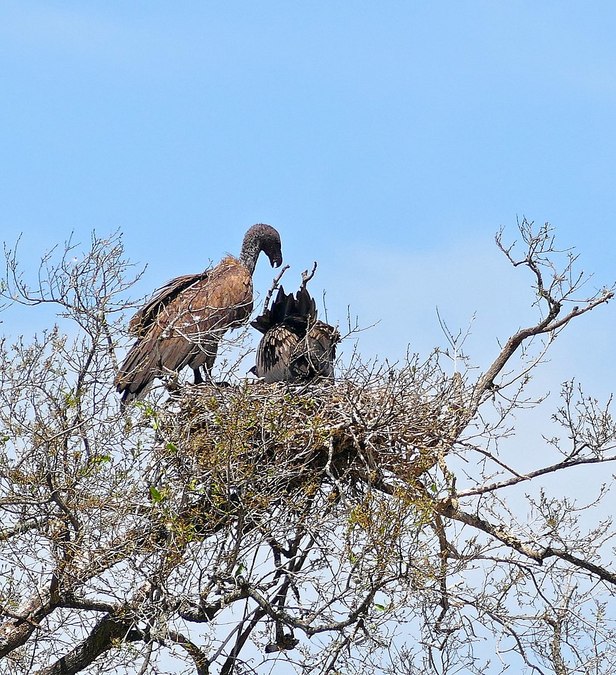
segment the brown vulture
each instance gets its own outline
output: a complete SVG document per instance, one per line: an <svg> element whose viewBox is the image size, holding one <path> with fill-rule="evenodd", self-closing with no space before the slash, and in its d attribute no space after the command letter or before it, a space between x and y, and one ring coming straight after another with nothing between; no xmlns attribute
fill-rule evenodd
<svg viewBox="0 0 616 675"><path fill-rule="evenodd" d="M200 273L177 277L158 290L152 299L134 315L129 325L129 332L137 338L121 366L115 382L124 402L142 397L154 379L176 373L186 366L192 367L196 385L204 381L200 369L204 368L206 378L210 380L210 374L216 355L219 342L225 332L247 322L252 310L253 298L252 277L260 251L266 252L272 266L280 267L282 260L280 236L274 228L265 224L256 224L249 229L244 238L239 258L228 255L219 264Z"/></svg>
<svg viewBox="0 0 616 675"><path fill-rule="evenodd" d="M256 363L251 372L268 383L283 381L295 383L308 381L318 378L332 379L334 373L333 364L335 357L336 344L341 340L337 329L317 319L316 303L303 284L297 294L286 294L281 286L271 307L250 324L264 334L257 348Z"/></svg>

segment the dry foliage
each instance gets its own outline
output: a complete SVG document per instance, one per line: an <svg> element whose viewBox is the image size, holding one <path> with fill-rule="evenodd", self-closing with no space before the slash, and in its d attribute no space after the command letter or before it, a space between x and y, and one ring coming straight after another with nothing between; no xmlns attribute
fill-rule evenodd
<svg viewBox="0 0 616 675"><path fill-rule="evenodd" d="M121 410L112 387L116 349L124 340L128 266L118 237L94 240L85 256L68 244L58 257L46 256L34 286L23 279L14 251L8 251L3 294L9 306L50 304L59 309L63 323L38 336L3 342L0 366L0 514L0 672L60 674L83 672L310 673L501 673L508 668L533 673L616 673L615 578L610 548L615 531L611 520L592 517L609 492L608 481L589 490L589 504L580 504L543 484L549 477L615 461L616 427L609 408L583 394L572 381L563 385L561 404L552 416L563 432L548 439L531 471L504 461L498 443L512 432L513 414L530 405L525 395L528 378L555 336L573 320L612 298L611 289L574 302L583 278L574 273L575 255L556 250L550 227L521 222L522 253L496 240L513 265L530 269L538 307L538 321L511 336L484 373L450 372L450 360L438 349L425 360L413 354L396 367L354 358L333 384L268 385L234 379L229 387L185 386Z"/></svg>

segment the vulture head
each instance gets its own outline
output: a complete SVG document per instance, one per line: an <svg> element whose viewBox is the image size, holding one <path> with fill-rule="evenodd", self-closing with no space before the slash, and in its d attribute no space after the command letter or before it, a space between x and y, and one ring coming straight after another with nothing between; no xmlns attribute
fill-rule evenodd
<svg viewBox="0 0 616 675"><path fill-rule="evenodd" d="M249 228L244 237L240 256L240 260L249 270L252 275L255 268L257 259L261 251L265 252L269 260L272 267L279 267L282 263L282 256L280 236L276 229L266 224L256 224Z"/></svg>

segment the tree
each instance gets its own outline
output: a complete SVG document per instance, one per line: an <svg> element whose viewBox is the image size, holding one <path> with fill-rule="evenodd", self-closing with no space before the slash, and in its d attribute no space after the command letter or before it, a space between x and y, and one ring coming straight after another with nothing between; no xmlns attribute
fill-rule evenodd
<svg viewBox="0 0 616 675"><path fill-rule="evenodd" d="M85 254L72 244L43 258L35 284L25 278L15 250L6 250L5 314L42 305L56 308L59 324L29 338L3 339L0 354L0 513L0 669L12 673L70 674L79 672L306 673L498 673L510 667L528 673L616 673L615 576L610 547L615 531L610 518L596 519L609 491L608 481L589 490L591 503L580 505L543 481L615 461L616 427L609 407L586 395L572 379L563 385L560 407L551 415L563 432L547 436L531 470L499 454L499 445L520 422L516 416L535 404L527 395L529 380L555 337L572 322L614 297L611 288L574 301L584 283L572 251L557 251L550 226L521 222L519 246L506 246L501 231L496 243L514 266L529 270L536 299L537 321L510 336L485 372L476 377L462 349L463 339L446 330L451 347L392 366L354 356L334 384L294 386L251 383L235 376L228 387L179 385L121 410L112 383L117 368L116 351L126 346L127 292L138 276L125 259L121 237L94 238ZM458 367L450 371L452 350Z"/></svg>

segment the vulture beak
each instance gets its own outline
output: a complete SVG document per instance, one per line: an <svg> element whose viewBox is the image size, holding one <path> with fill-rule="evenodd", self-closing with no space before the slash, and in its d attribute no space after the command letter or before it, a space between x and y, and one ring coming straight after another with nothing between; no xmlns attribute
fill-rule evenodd
<svg viewBox="0 0 616 675"><path fill-rule="evenodd" d="M270 262L272 267L276 267L277 268L281 266L282 262L282 258L280 254L276 254L276 255L270 257Z"/></svg>

